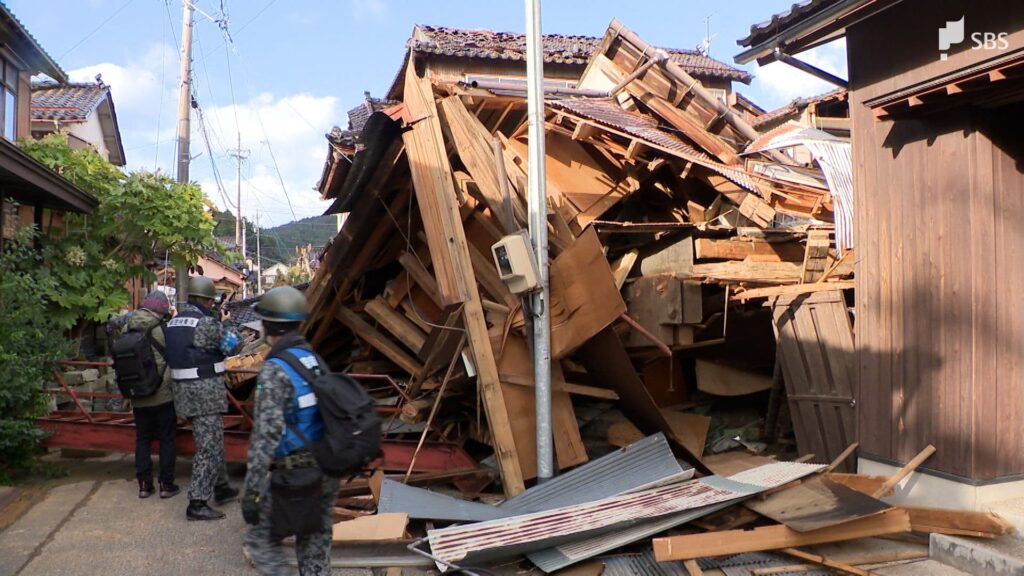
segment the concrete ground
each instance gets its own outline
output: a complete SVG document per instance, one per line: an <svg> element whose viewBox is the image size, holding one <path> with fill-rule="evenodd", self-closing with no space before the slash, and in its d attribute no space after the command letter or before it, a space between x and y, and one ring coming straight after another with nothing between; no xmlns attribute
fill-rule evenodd
<svg viewBox="0 0 1024 576"><path fill-rule="evenodd" d="M243 558L241 549L245 528L237 501L221 507L227 519L211 522L188 522L185 516L186 500L184 479L188 477L188 461L182 462L179 477L182 493L171 499L162 500L156 496L143 500L138 499L132 456L118 455L84 461L74 465L72 476L48 485L30 508L16 512L20 516L0 532L0 576L121 576L202 574L239 576L258 574ZM338 576L370 576L371 570L337 570L332 573ZM0 518L13 513L6 506L0 513ZM12 499L11 491L4 491L0 498ZM21 490L31 493L36 486L31 485Z"/></svg>

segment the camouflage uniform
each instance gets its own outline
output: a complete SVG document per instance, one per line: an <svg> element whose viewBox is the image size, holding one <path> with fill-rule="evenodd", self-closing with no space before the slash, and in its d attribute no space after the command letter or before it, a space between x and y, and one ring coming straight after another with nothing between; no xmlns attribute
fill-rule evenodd
<svg viewBox="0 0 1024 576"><path fill-rule="evenodd" d="M174 380L175 409L178 415L188 418L192 426L196 451L193 459L192 472L188 490L188 500L210 500L216 487L228 485L224 455L223 416L228 407L223 375L209 378L192 380ZM183 306L182 310L201 311L204 315L195 328L193 343L195 348L213 351L219 350L226 355L234 354L235 350L224 350L222 344L226 330L219 319L209 316L208 311L190 302Z"/></svg>
<svg viewBox="0 0 1024 576"><path fill-rule="evenodd" d="M251 435L245 484L245 494L258 494L260 498L260 523L250 527L245 540L245 549L260 573L266 576L291 574L281 541L271 538L270 464L283 435L285 411L293 404L294 389L290 378L280 366L270 362L265 362L258 377L254 428ZM296 537L296 553L300 576L328 576L330 572L330 549L333 520L332 513L339 486L338 479L325 476L323 483L322 513L324 528L321 533Z"/></svg>

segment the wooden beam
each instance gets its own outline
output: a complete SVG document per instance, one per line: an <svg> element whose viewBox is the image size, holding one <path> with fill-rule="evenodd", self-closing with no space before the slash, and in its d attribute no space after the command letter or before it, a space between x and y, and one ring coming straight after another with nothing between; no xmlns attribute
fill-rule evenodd
<svg viewBox="0 0 1024 576"><path fill-rule="evenodd" d="M400 347L350 309L344 306L339 306L336 311L336 317L356 335L397 365L410 374L415 374L422 370L422 365L409 355Z"/></svg>
<svg viewBox="0 0 1024 576"><path fill-rule="evenodd" d="M454 200L456 195L452 179L452 172L442 135L439 115L430 81L417 73L412 54L405 73L404 103L410 118L416 119L402 137L405 144L415 192L434 267L442 308L468 301L473 287L466 279L473 277L469 259L462 260L450 258L449 244L455 241L456 236L464 237L460 215Z"/></svg>
<svg viewBox="0 0 1024 576"><path fill-rule="evenodd" d="M426 336L417 325L412 322L403 314L399 313L389 306L383 298L379 296L366 304L365 311L376 320L389 332L397 338L413 352L418 353L426 341Z"/></svg>
<svg viewBox="0 0 1024 576"><path fill-rule="evenodd" d="M742 260L751 256L770 256L779 261L801 261L804 256L804 248L796 242L782 243L772 243L757 239L729 239L697 238L694 242L695 257L699 259L727 259Z"/></svg>
<svg viewBox="0 0 1024 576"><path fill-rule="evenodd" d="M893 509L880 514L815 531L801 533L782 525L769 526L746 530L733 530L689 535L655 538L653 544L656 560L662 562L772 550L844 541L867 537L906 532L911 529L909 516L905 510Z"/></svg>
<svg viewBox="0 0 1024 576"><path fill-rule="evenodd" d="M459 156L475 182L487 206L503 226L511 220L512 215L506 214L506 208L504 204L495 164L495 160L490 142L491 134L478 118L469 113L458 96L451 96L440 101L440 107L444 114L445 122ZM526 213L518 213L514 215L520 223L526 221ZM515 230L504 230L509 234Z"/></svg>
<svg viewBox="0 0 1024 576"><path fill-rule="evenodd" d="M912 528L914 532L935 533L986 538L996 538L1013 530L1010 524L994 513L959 510L901 506L909 515Z"/></svg>
<svg viewBox="0 0 1024 576"><path fill-rule="evenodd" d="M804 284L758 288L747 290L734 295L729 299L735 301L743 301L755 298L767 298L779 296L792 296L817 292L822 291L852 289L855 288L855 281L841 281L839 282L829 282L809 284Z"/></svg>
<svg viewBox="0 0 1024 576"><path fill-rule="evenodd" d="M827 567L845 574L850 574L856 576L877 576L878 573L835 561L820 555L808 553L794 548L787 548L782 550L783 553Z"/></svg>
<svg viewBox="0 0 1024 576"><path fill-rule="evenodd" d="M619 399L619 395L615 392L608 389L578 384L555 382L550 383L553 391L562 391L577 395L597 398L615 401ZM536 385L533 379L519 375L502 372L498 375L501 381L510 384L532 387Z"/></svg>

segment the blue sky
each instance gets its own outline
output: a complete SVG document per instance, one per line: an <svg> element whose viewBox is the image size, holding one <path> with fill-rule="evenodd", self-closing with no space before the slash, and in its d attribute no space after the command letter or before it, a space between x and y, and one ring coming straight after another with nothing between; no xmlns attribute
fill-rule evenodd
<svg viewBox="0 0 1024 576"><path fill-rule="evenodd" d="M242 170L243 204L247 219L259 210L263 225L284 223L293 218L282 188L286 190L298 218L322 213L326 206L313 190L327 151L323 135L334 125L346 125L346 111L361 100L364 89L378 96L386 90L401 65L407 39L415 23L521 32L524 27L524 2L520 0L195 0L196 6L212 18L220 18L223 3L232 40L229 47L219 26L202 14L196 14L194 90L205 113L214 160L233 203L236 182L234 163L227 150L235 147L239 125L243 148L251 152ZM5 0L6 4L75 81L91 81L98 72L112 88L129 168L158 168L173 174L181 0ZM665 1L545 0L541 19L545 33L602 35L614 17L655 45L693 49L705 35L704 16L711 16L711 56L729 63L739 50L734 40L746 35L750 25L788 8L793 0ZM746 95L769 110L794 98L824 92L831 87L785 65L773 64L762 68L746 67L757 76L751 86L735 85ZM217 187L206 147L194 117L192 179L201 183L208 196L223 208L226 202ZM844 47L827 45L805 59L845 76Z"/></svg>

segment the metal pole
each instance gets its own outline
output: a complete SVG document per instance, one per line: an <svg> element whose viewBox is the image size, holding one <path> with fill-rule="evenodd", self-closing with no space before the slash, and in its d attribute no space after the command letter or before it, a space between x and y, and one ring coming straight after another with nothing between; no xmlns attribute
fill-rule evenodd
<svg viewBox="0 0 1024 576"><path fill-rule="evenodd" d="M260 295L263 293L262 286L262 265L261 252L260 235L261 231L260 224L260 215L257 211L256 220L257 225L256 228L256 244L257 258L255 267L257 274L257 288L256 295Z"/></svg>
<svg viewBox="0 0 1024 576"><path fill-rule="evenodd" d="M533 295L534 321L533 325L536 414L537 457L537 475L539 483L553 477L553 444L551 418L551 380L548 257L545 149L545 136L544 79L540 0L526 0L527 73L529 130L528 135L528 198L529 228L537 261L541 289Z"/></svg>
<svg viewBox="0 0 1024 576"><path fill-rule="evenodd" d="M191 0L183 0L183 9L182 42L181 55L181 78L179 96L177 142L177 182L185 184L189 183L190 145L191 80L192 33L193 29L193 8ZM177 265L175 279L177 300L179 309L187 302L188 268L184 265Z"/></svg>

